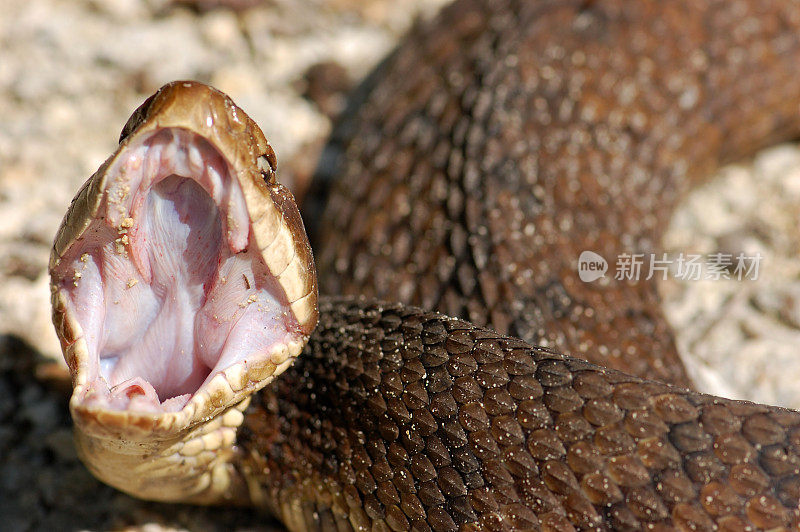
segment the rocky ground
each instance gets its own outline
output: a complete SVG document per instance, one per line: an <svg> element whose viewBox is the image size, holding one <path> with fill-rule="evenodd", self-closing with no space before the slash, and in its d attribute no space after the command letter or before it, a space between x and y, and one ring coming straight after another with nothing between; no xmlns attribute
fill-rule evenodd
<svg viewBox="0 0 800 532"><path fill-rule="evenodd" d="M60 378L58 345L50 324L46 264L53 235L74 192L112 150L127 115L148 95L168 80L187 78L211 83L232 96L262 127L278 153L280 175L297 193L302 193L344 94L388 51L416 17L429 16L444 0L264 0L75 0L0 0L0 512L2 529L270 530L275 524L253 512L160 505L136 501L96 482L77 460L71 440L64 385ZM800 263L797 259L800 194L800 150L780 146L761 153L752 164L729 168L708 186L696 192L675 217L664 247L669 253L759 252L764 255L758 281L664 282L665 307L678 333L678 341L701 388L730 396L800 406L800 359L794 346L800 346Z"/></svg>
<svg viewBox="0 0 800 532"><path fill-rule="evenodd" d="M661 285L665 311L675 332L679 350L698 388L717 395L800 408L800 291L800 158L800 149L795 145L781 145L762 151L752 160L725 168L708 184L694 191L674 216L664 242L664 251L673 257L679 254L699 254L705 258L717 253L735 256L741 253L746 257L762 256L757 279L679 281L672 275Z"/></svg>

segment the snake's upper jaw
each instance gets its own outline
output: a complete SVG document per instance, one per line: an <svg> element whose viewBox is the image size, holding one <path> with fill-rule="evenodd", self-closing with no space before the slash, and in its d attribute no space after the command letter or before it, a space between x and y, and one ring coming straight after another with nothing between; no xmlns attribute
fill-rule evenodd
<svg viewBox="0 0 800 532"><path fill-rule="evenodd" d="M300 217L290 193L274 180L274 154L256 125L222 93L193 82L176 82L164 87L135 112L125 129L119 148L81 188L60 227L51 258L53 317L75 385L71 406L77 421L85 420L98 435L132 428L145 435L162 432L165 437L234 405L277 375L301 350L317 320L317 290L313 260Z"/></svg>

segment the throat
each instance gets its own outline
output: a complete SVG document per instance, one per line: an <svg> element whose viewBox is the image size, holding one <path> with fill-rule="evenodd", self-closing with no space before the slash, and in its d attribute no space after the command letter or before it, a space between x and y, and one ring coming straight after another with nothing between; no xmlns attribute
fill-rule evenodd
<svg viewBox="0 0 800 532"><path fill-rule="evenodd" d="M105 281L108 300L112 300L107 317L112 323L131 323L126 333L118 330L116 335L105 338L104 349L100 355L103 378L113 387L140 376L152 385L160 401L191 393L199 387L208 376L215 362L195 321L208 301L208 294L223 281L217 275L223 254L219 211L211 199L195 181L174 175L159 182L146 197L139 215L140 223L135 234L131 235L130 260L136 267L135 273L116 266L114 254L109 255L106 264L109 276ZM135 297L114 298L119 287L135 293ZM121 273L131 277L113 279L109 277Z"/></svg>

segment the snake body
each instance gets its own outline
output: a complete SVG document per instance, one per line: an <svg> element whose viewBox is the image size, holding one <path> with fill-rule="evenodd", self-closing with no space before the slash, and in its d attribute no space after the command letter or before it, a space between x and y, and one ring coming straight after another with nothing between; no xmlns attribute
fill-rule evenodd
<svg viewBox="0 0 800 532"><path fill-rule="evenodd" d="M172 469L140 490L116 481L129 492L156 498L210 502L245 499L269 509L293 530L727 529L784 529L800 527L800 412L713 397L675 386L688 384L661 313L653 283L613 281L589 285L577 279L575 261L583 249L608 257L654 251L670 211L688 188L718 165L800 131L800 4L792 1L517 1L459 0L412 34L368 83L357 117L341 127L343 165L318 231L320 287L341 296L319 300L319 324L301 356L270 385L248 399L235 390L227 402L205 387L209 401L195 401L204 416L123 414L150 425L162 443L135 455L149 435L147 427L126 441L128 426L72 397L83 457L98 475L115 482L114 463L123 455L150 465L129 470L131 476L151 474L166 455L183 457L182 466L235 433L235 443L207 474L189 473L190 482L172 482L186 470ZM234 107L215 93L171 84L153 102L198 99L200 121L189 120L182 126L197 132ZM57 327L73 327L60 294L72 294L67 263L74 241L67 236L57 240L53 263ZM172 114L149 106L131 118L119 154ZM274 166L257 134L255 143L234 150L244 169L263 168L272 187ZM303 326L287 330L303 333L316 316L315 305L284 312ZM288 364L286 350L259 367L268 380ZM283 280L280 267L276 301L293 302L291 283ZM76 367L83 359L72 335L61 334ZM86 210L77 200L64 225L81 236L74 222ZM304 280L297 297L316 295L315 284ZM208 421L228 429L224 438L202 427ZM207 136L224 153L223 132Z"/></svg>

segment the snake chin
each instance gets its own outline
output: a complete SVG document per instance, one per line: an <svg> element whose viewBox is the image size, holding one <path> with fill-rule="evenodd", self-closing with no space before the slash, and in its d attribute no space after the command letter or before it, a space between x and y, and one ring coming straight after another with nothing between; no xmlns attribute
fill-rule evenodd
<svg viewBox="0 0 800 532"><path fill-rule="evenodd" d="M72 399L88 409L160 414L181 411L199 391L205 390L209 396L238 392L252 384L254 368L268 366L274 368L300 352L300 331L281 285L269 269L254 238L245 199L232 165L204 137L181 128L166 128L129 140L105 169L103 196L83 231L54 269L54 296L62 302L69 340L82 346L79 381L83 381L82 396ZM213 381L220 374L224 382Z"/></svg>

